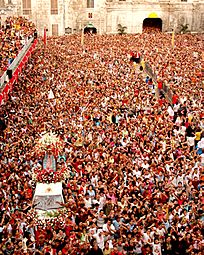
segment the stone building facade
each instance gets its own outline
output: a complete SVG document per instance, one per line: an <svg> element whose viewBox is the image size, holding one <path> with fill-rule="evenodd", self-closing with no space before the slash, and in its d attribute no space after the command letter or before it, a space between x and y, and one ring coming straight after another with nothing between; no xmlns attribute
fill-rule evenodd
<svg viewBox="0 0 204 255"><path fill-rule="evenodd" d="M117 25L120 24L127 27L127 33L141 33L144 25L144 20L147 18L155 19L156 18L161 20L162 24L162 31L169 32L173 29L179 29L179 26L187 24L190 31L195 32L204 32L204 0L0 0L0 9L1 21L3 21L7 15L22 15L26 16L36 24L39 34L42 34L45 26L46 26L48 35L61 35L71 33L80 32L86 25L90 23L97 29L97 33L102 34L117 33Z"/></svg>

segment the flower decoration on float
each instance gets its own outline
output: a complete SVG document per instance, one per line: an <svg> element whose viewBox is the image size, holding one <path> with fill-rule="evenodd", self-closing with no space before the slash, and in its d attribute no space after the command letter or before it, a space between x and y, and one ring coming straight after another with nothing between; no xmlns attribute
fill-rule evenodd
<svg viewBox="0 0 204 255"><path fill-rule="evenodd" d="M35 148L35 153L36 151L37 155L42 156L46 154L47 153L49 153L57 157L63 152L65 144L63 140L54 133L52 131L50 132L42 133L40 138L37 142Z"/></svg>
<svg viewBox="0 0 204 255"><path fill-rule="evenodd" d="M68 178L68 169L65 167L57 171L55 171L52 169L46 168L48 169L35 169L33 174L32 178L34 182L43 183L55 183L60 182Z"/></svg>
<svg viewBox="0 0 204 255"><path fill-rule="evenodd" d="M28 213L27 216L27 220L32 222L37 226L45 226L47 225L52 226L56 226L57 225L63 227L67 219L67 215L68 211L66 208L62 208L54 211L46 211L43 215L43 217L39 215L35 209L31 209Z"/></svg>

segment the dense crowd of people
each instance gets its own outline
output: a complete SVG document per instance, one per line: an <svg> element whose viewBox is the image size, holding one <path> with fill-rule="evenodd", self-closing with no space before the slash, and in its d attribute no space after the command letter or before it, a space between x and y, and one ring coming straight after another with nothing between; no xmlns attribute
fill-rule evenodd
<svg viewBox="0 0 204 255"><path fill-rule="evenodd" d="M6 71L9 66L13 61L27 41L30 35L31 37L35 31L35 27L34 23L23 17L18 16L20 17L7 17L5 21L1 21L0 26L0 39L1 37L0 44L1 53L0 58L0 76Z"/></svg>
<svg viewBox="0 0 204 255"><path fill-rule="evenodd" d="M127 254L158 255L202 255L204 250L203 233L203 215L204 203L203 196L204 138L203 86L202 67L203 35L176 35L174 49L171 44L171 36L167 34L144 34L137 35L85 35L83 48L79 34L48 39L47 46L40 45L22 74L9 99L1 108L1 121L6 124L1 134L0 174L1 178L0 201L0 254L73 255L79 254L96 255L122 255ZM32 199L36 184L31 177L36 169L42 169L43 155L36 157L35 145L41 133L51 130L64 140L66 146L57 161L57 169L66 167L69 176L63 181L64 212L59 221L51 220L40 221L35 217ZM144 61L149 63L157 77L157 84L137 65L128 58L129 52L141 52ZM161 85L168 85L173 91L172 101L164 97ZM54 98L48 99L49 90L53 90Z"/></svg>

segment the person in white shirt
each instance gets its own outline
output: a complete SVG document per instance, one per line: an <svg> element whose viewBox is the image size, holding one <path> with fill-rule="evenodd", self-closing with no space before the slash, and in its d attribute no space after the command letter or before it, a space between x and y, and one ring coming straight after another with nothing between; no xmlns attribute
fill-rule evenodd
<svg viewBox="0 0 204 255"><path fill-rule="evenodd" d="M99 248L103 250L104 248L105 240L104 236L103 231L99 229L97 233L94 235L92 236L96 239L97 245L98 243Z"/></svg>
<svg viewBox="0 0 204 255"><path fill-rule="evenodd" d="M195 136L191 137L187 137L187 142L189 147L190 146L193 150L195 143Z"/></svg>
<svg viewBox="0 0 204 255"><path fill-rule="evenodd" d="M91 196L90 198L88 194L87 193L84 199L85 206L86 208L90 208L92 205L92 201Z"/></svg>
<svg viewBox="0 0 204 255"><path fill-rule="evenodd" d="M153 235L152 237L151 232L149 228L147 231L143 233L143 239L144 243L149 243L149 245L152 241L153 239Z"/></svg>
<svg viewBox="0 0 204 255"><path fill-rule="evenodd" d="M149 167L149 165L146 159L145 159L143 163L142 162L142 167L146 169L150 168Z"/></svg>
<svg viewBox="0 0 204 255"><path fill-rule="evenodd" d="M112 222L109 220L108 220L106 224L103 225L103 232L104 230L105 234L112 235L114 234L116 230L115 229L114 225L110 223Z"/></svg>
<svg viewBox="0 0 204 255"><path fill-rule="evenodd" d="M133 176L134 174L137 178L140 177L141 177L141 172L140 169L139 171L137 167L134 171L133 169Z"/></svg>
<svg viewBox="0 0 204 255"><path fill-rule="evenodd" d="M167 110L168 113L171 120L173 120L174 116L174 111L171 106L170 104Z"/></svg>
<svg viewBox="0 0 204 255"><path fill-rule="evenodd" d="M180 104L175 104L173 108L174 112L178 112L179 107L180 109Z"/></svg>
<svg viewBox="0 0 204 255"><path fill-rule="evenodd" d="M99 203L99 209L103 209L103 205L104 206L106 201L106 197L104 193L103 195L102 191L100 194Z"/></svg>
<svg viewBox="0 0 204 255"><path fill-rule="evenodd" d="M152 248L153 255L162 255L161 246L161 242L160 244L158 239L155 239L155 241L152 245L153 250Z"/></svg>

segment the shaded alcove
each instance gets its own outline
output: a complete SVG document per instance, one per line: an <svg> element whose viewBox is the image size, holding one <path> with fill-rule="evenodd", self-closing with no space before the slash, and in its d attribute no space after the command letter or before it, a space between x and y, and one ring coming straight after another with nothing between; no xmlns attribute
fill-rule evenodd
<svg viewBox="0 0 204 255"><path fill-rule="evenodd" d="M88 24L84 29L84 33L87 34L96 34L97 33L97 29L91 24Z"/></svg>
<svg viewBox="0 0 204 255"><path fill-rule="evenodd" d="M145 18L143 22L143 32L150 32L148 33L155 32L162 32L162 20L159 18Z"/></svg>

